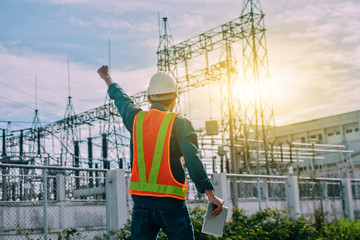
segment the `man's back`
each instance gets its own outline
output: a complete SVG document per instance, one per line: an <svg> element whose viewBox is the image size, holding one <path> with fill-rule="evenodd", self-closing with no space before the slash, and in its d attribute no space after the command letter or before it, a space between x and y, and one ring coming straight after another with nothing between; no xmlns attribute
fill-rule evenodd
<svg viewBox="0 0 360 240"><path fill-rule="evenodd" d="M177 89L176 82L169 74L162 72L155 73L150 81L148 91L148 99L151 104L150 114L144 112L139 108L135 106L133 102L118 84L114 83L109 74L107 65L98 69L98 73L107 85L110 98L114 100L125 126L131 134L130 150L132 166L132 175L129 190L134 201L131 229L131 239L156 239L161 228L171 240L194 240L194 234L190 216L184 199L187 189L185 182L185 173L183 164L180 159L183 155L189 175L199 192L205 193L210 202L218 206L213 212L214 217L218 216L223 208L224 201L218 198L214 194L212 185L201 162L195 130L187 119L169 113L174 109L177 96ZM147 115L151 121L144 121ZM156 120L159 115L163 117ZM172 123L168 121L171 116ZM144 127L149 129L143 131ZM159 129L155 128L160 125Z"/></svg>
<svg viewBox="0 0 360 240"><path fill-rule="evenodd" d="M198 145L196 133L190 121L180 115L175 118L171 134L170 145L170 163L172 174L177 181L181 183L185 183L185 172L184 167L181 161L181 156L184 156L186 166L191 178L199 192L203 193L205 189L213 189L212 184L208 178L202 164L198 150ZM123 119L125 126L132 135L135 116L141 111L141 108L136 107L132 102L132 101L121 88L118 84L110 84L108 91L110 98L115 100L115 104L118 108L119 112ZM150 208L159 208L179 202L182 200L166 197L162 198L147 196L136 196L132 195L134 202L143 207ZM161 111L170 111L164 105L157 103L153 103L150 109L157 109ZM133 149L133 136L131 136L131 149ZM131 158L131 166L132 164L132 157Z"/></svg>

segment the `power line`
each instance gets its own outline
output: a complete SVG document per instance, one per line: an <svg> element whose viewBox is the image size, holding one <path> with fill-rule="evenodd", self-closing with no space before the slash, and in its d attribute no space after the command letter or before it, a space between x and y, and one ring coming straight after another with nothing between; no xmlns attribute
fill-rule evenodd
<svg viewBox="0 0 360 240"><path fill-rule="evenodd" d="M13 100L11 100L2 96L0 96L3 100L0 99L0 101L4 102L5 104L9 104L19 109L20 108L27 108L27 110L35 111L34 110L34 108L27 105L23 103L17 102Z"/></svg>
<svg viewBox="0 0 360 240"><path fill-rule="evenodd" d="M11 85L1 82L0 83L1 84L7 87L15 90L16 91L29 96L34 97L33 95L23 91L11 86ZM55 106L59 108L63 109L63 107L61 107L58 105L52 102L45 100L41 98L37 97L40 100L47 103Z"/></svg>
<svg viewBox="0 0 360 240"><path fill-rule="evenodd" d="M0 120L0 123L10 123L8 122L13 123L34 123L31 121L25 121L11 120L8 121L4 120ZM41 122L44 123L52 123L50 122Z"/></svg>
<svg viewBox="0 0 360 240"><path fill-rule="evenodd" d="M10 122L11 124L11 126L16 126L20 128L18 129L23 129L27 128L27 125L20 123L16 123L15 121L8 121L5 123L9 123ZM14 129L11 130L14 131ZM2 123L1 121L0 123Z"/></svg>
<svg viewBox="0 0 360 240"><path fill-rule="evenodd" d="M13 100L3 97L5 96L0 96L0 102L2 102L6 104L9 104L18 109L22 108L26 108L24 109L34 111L36 110L34 108L27 105L23 103L17 102ZM47 113L45 114L48 115L49 115L55 118L55 119L59 119L59 116L53 115L55 114Z"/></svg>

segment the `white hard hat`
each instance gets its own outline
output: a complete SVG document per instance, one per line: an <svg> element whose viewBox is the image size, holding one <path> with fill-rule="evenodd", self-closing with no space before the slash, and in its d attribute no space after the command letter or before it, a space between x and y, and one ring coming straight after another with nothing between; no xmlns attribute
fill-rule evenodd
<svg viewBox="0 0 360 240"><path fill-rule="evenodd" d="M149 85L147 92L150 96L151 100L162 100L171 99L177 96L177 86L176 82L172 76L165 72L159 72L155 74L154 74L150 80Z"/></svg>

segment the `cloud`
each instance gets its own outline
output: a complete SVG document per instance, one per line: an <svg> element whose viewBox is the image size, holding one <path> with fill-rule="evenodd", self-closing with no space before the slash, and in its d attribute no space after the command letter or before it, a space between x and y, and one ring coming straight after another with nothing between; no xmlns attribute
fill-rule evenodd
<svg viewBox="0 0 360 240"><path fill-rule="evenodd" d="M87 4L91 3L91 0L49 0L46 2L53 4L60 4L58 5L63 4Z"/></svg>
<svg viewBox="0 0 360 240"><path fill-rule="evenodd" d="M12 88L5 85L0 85L4 90L3 96L10 102L14 101L17 105L13 110L15 111L32 107L35 108L35 76L37 76L38 82L38 97L42 99L38 101L38 107L42 116L48 120L56 120L61 119L64 112L67 101L68 87L68 73L67 60L65 56L45 54L25 49L20 53L12 53L2 46L0 53L0 80L7 85L11 84ZM91 98L100 99L101 82L97 81L96 76L96 71L92 72L93 68L89 66L79 63L71 63L70 68L71 90L75 104L77 100L85 95ZM32 120L32 113L28 113L17 116L23 119ZM10 111L2 114L2 118L13 117L13 115L9 115ZM91 107L83 104L81 110ZM2 110L5 105L2 104ZM11 79L11 82L6 80Z"/></svg>
<svg viewBox="0 0 360 240"><path fill-rule="evenodd" d="M292 37L299 38L311 39L319 37L332 37L337 35L341 36L342 35L359 35L359 31L355 31L359 28L360 21L358 17L360 14L360 3L352 1L340 2L335 1L328 3L324 3L320 1L303 1L307 3L304 7L291 9L280 13L273 18L282 28L287 25L289 30L301 30L303 31L292 32ZM343 32L346 34L338 34Z"/></svg>
<svg viewBox="0 0 360 240"><path fill-rule="evenodd" d="M359 108L348 99L354 100L354 89L360 90L359 86L355 84L359 78L358 70L360 66L356 49L360 42L360 3L353 1L340 2L334 1L317 1L287 2L282 9L278 9L275 16L267 14L268 31L267 35L268 39L270 72L271 79L278 77L281 81L275 80L276 86L284 85L283 89L289 89L274 97L275 113L278 119L277 123L293 122L312 117L342 113L346 110L358 110Z"/></svg>
<svg viewBox="0 0 360 240"><path fill-rule="evenodd" d="M1 120L14 120L18 119L32 121L35 107L35 76L37 76L38 88L38 104L40 120L47 121L53 121L61 119L64 115L66 106L68 101L68 65L66 56L40 53L24 48L16 53L12 52L0 43L0 86L3 91L0 101L2 112ZM100 106L104 103L107 88L103 81L98 76L96 71L99 66L88 65L80 62L74 62L70 60L70 93L76 114ZM114 81L119 83L129 95L146 90L148 82L152 74L156 72L156 66L142 69L133 68L113 69L112 74Z"/></svg>
<svg viewBox="0 0 360 240"><path fill-rule="evenodd" d="M2 80L14 79L14 86L32 94L35 73L39 79L39 96L44 98L61 106L61 109L44 102L39 102L40 113L53 114L61 119L67 102L67 56L70 56L71 81L73 101L76 113L101 105L105 97L106 90L96 74L97 64L108 61L98 56L106 55L107 49L96 52L93 46L106 45L104 39L111 38L113 52L113 79L119 82L130 95L146 89L148 79L156 69L156 47L158 42L157 13L168 18L175 43L185 40L240 16L242 6L241 2L232 0L222 1L209 0L193 1L123 1L113 0L103 1L81 0L35 0L46 7L50 4L56 5L54 21L70 23L63 28L69 31L61 32L57 39L35 40L30 44L27 38L9 38L0 45L0 76ZM265 15L265 20L269 58L270 76L275 87L274 93L275 116L293 121L314 116L313 113L330 114L341 111L347 106L356 107L354 94L360 88L356 82L359 78L360 56L360 18L360 3L353 1L340 2L333 0L275 1L265 0L261 2ZM30 113L27 118L32 119L31 107L34 100L10 89L5 89L10 93L3 96L12 100L14 96L24 96L15 100L28 104ZM218 61L218 56L210 56L212 63ZM66 41L59 38L67 34L71 35ZM197 64L190 64L191 71L197 68ZM328 104L334 104L330 112ZM14 111L19 112L18 103ZM81 35L81 40L76 39L77 35ZM58 52L57 56L48 52ZM55 117L44 115L50 119Z"/></svg>
<svg viewBox="0 0 360 240"><path fill-rule="evenodd" d="M360 46L359 46L355 48L354 53L355 54L353 54L351 59L348 60L352 61L357 67L360 67Z"/></svg>
<svg viewBox="0 0 360 240"><path fill-rule="evenodd" d="M100 11L107 12L125 13L126 12L143 10L147 9L152 6L151 5L148 1L130 1L108 0L96 1L90 0L29 0L27 1L42 2L48 4L60 5L71 6L76 5L80 5Z"/></svg>
<svg viewBox="0 0 360 240"><path fill-rule="evenodd" d="M129 22L118 18L111 17L105 18L101 17L97 17L87 20L82 19L73 16L69 18L69 20L70 24L79 26L80 27L94 27L94 26L102 28L108 28L116 30L133 30L137 27L135 26Z"/></svg>

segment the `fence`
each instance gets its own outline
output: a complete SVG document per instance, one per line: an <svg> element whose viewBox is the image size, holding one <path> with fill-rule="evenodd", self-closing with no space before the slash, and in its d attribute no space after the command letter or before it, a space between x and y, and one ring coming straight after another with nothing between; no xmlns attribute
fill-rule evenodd
<svg viewBox="0 0 360 240"><path fill-rule="evenodd" d="M44 166L32 166L10 165L1 164L0 185L0 239L23 239L26 232L32 239L57 239L57 233L74 227L85 239L92 239L96 236L101 236L109 231L121 228L128 218L133 204L131 198L127 193L131 172L122 170L111 170L67 168ZM245 209L249 215L267 208L287 209L291 218L300 216L313 217L316 211L321 211L330 220L346 217L352 219L360 219L360 179L319 178L315 179L292 176L279 176L236 174L212 174L210 176L214 184L216 194L224 199L230 210L234 206ZM207 200L204 194L199 194L192 182L188 180L189 186L187 201L189 208L200 204L205 207Z"/></svg>
<svg viewBox="0 0 360 240"><path fill-rule="evenodd" d="M7 165L1 164L0 213L0 239L14 240L17 239L25 239L26 233L32 239L48 238L57 239L57 233L67 229L75 228L79 232L87 239L91 239L95 236L99 236L106 232L106 207L105 186L106 170L92 169L64 168L63 167ZM90 187L92 192L85 191Z"/></svg>
<svg viewBox="0 0 360 240"><path fill-rule="evenodd" d="M218 174L214 182L215 188L228 203L229 207L235 206L239 208L244 208L248 214L252 214L265 208L276 208L282 210L289 210L289 215L293 217L302 216L309 218L315 217L316 212L324 214L329 222L341 218L360 219L360 179L318 178L315 179L307 177L286 176L251 175L233 174Z"/></svg>

